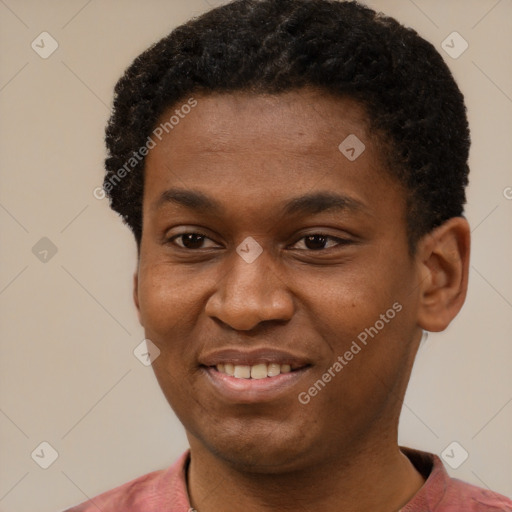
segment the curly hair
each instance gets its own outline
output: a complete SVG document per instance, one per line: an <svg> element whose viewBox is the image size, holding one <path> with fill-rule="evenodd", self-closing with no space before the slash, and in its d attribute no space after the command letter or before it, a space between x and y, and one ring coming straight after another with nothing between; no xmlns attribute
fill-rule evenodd
<svg viewBox="0 0 512 512"><path fill-rule="evenodd" d="M107 157L105 161L106 172L103 187L112 207L132 230L139 248L142 236L142 201L144 186L144 159L138 150L146 145L159 120L166 111L194 93L242 92L277 94L306 87L314 87L339 97L353 98L365 110L371 133L376 134L385 170L396 177L407 193L407 239L413 251L418 239L451 217L463 216L469 168L467 163L470 144L470 136L463 96L445 62L434 46L392 18L353 1L321 0L235 0L189 20L139 55L116 84L112 114L106 128Z"/></svg>

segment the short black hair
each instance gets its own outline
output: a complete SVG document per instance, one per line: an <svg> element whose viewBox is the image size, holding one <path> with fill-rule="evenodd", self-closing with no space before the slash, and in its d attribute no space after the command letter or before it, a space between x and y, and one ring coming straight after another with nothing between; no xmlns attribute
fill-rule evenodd
<svg viewBox="0 0 512 512"><path fill-rule="evenodd" d="M371 132L377 135L386 169L399 180L407 194L407 229L409 245L413 251L419 238L450 218L463 215L469 168L467 163L470 144L470 137L464 98L444 60L432 44L398 22L355 1L317 0L235 0L207 12L178 27L135 59L115 86L114 107L106 129L107 157L105 161L106 173L103 186L113 208L132 230L139 248L142 236L142 202L144 186L144 164L149 140L162 115L170 108L197 94L241 92L278 94L311 86L336 96L355 99L365 110Z"/></svg>

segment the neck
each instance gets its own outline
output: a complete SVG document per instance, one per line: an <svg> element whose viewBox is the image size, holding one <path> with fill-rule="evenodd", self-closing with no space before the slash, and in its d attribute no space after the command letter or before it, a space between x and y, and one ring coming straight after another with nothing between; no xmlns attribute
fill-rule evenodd
<svg viewBox="0 0 512 512"><path fill-rule="evenodd" d="M191 461L188 473L189 494L192 506L199 512L238 512L242 510L249 512L262 512L280 510L306 510L317 509L326 512L345 510L360 512L371 510L375 512L396 512L409 501L425 482L423 478L404 454L400 451L396 442L377 447L373 444L344 451L331 459L296 470L269 474L257 473L236 469L230 464L214 455L195 439L191 444Z"/></svg>

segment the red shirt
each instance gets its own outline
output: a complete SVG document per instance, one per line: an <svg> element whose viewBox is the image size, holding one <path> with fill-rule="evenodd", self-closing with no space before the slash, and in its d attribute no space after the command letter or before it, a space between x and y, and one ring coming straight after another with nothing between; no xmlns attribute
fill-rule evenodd
<svg viewBox="0 0 512 512"><path fill-rule="evenodd" d="M188 497L186 482L186 466L191 452L187 451L169 468L147 474L104 493L78 506L68 509L64 512L134 512L188 512L191 508ZM425 483L408 504L399 512L512 512L512 501L504 496L469 484L449 476L440 459L436 455L407 448L401 448L417 469L426 479Z"/></svg>

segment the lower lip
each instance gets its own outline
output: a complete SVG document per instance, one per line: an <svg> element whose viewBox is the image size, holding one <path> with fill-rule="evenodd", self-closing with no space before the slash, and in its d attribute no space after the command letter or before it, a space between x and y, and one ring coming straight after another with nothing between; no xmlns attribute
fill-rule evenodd
<svg viewBox="0 0 512 512"><path fill-rule="evenodd" d="M268 377L261 379L250 379L236 378L220 372L211 367L203 367L205 374L218 393L231 402L250 404L251 403L271 401L281 397L285 394L290 392L291 388L302 378L309 368L307 367L273 377Z"/></svg>

